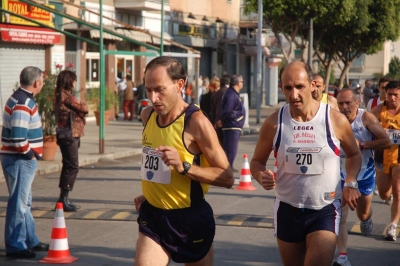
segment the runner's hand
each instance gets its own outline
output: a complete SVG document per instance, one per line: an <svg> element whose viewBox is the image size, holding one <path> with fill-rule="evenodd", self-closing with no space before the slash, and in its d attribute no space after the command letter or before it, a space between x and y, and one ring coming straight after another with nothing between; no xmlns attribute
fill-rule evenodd
<svg viewBox="0 0 400 266"><path fill-rule="evenodd" d="M183 171L184 169L183 165L178 152L175 148L164 145L163 145L159 147L155 150L163 152L161 158L166 165L168 166L172 166L176 172L177 171L179 173Z"/></svg>
<svg viewBox="0 0 400 266"><path fill-rule="evenodd" d="M273 172L270 170L265 170L264 172L260 172L260 178L259 176L260 184L266 190L270 190L275 188L276 184L274 178Z"/></svg>
<svg viewBox="0 0 400 266"><path fill-rule="evenodd" d="M141 204L145 201L145 197L142 195L139 196L135 198L134 197L135 208L137 212L139 212Z"/></svg>
<svg viewBox="0 0 400 266"><path fill-rule="evenodd" d="M342 195L342 207L344 207L347 203L349 207L353 212L356 209L358 200L361 196L361 194L358 189L351 188L347 187L346 186L343 190Z"/></svg>

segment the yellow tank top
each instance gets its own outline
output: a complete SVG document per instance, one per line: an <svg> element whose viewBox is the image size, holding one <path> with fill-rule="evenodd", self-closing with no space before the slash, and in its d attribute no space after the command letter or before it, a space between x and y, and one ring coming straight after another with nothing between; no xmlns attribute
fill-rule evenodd
<svg viewBox="0 0 400 266"><path fill-rule="evenodd" d="M321 102L327 104L328 104L328 96L325 92L324 94L323 92L322 97L320 101Z"/></svg>
<svg viewBox="0 0 400 266"><path fill-rule="evenodd" d="M209 185L195 181L186 176L178 174L171 166L171 179L169 184L163 184L149 181L142 178L142 189L145 199L153 206L162 209L177 209L195 206L203 202L205 194L208 193ZM186 161L192 164L196 164L202 166L210 166L202 154L194 155L188 151L183 141L183 135L184 129L193 113L200 110L196 105L189 105L183 114L179 116L176 120L167 126L161 127L157 124L158 115L152 111L142 134L142 145L144 149L152 148L154 149L162 145L174 147L180 155L181 161ZM142 155L142 167L145 162Z"/></svg>
<svg viewBox="0 0 400 266"><path fill-rule="evenodd" d="M400 162L399 150L400 140L399 142L394 138L391 135L395 134L396 136L400 132L396 131L391 132L387 130L400 130L400 114L396 116L393 116L388 113L386 103L382 106L382 108L379 119L382 125L382 126L387 132L392 142L392 145L390 149L386 149L383 151L383 155L384 163L390 164L391 163L396 163ZM399 143L394 143L394 142L398 142Z"/></svg>

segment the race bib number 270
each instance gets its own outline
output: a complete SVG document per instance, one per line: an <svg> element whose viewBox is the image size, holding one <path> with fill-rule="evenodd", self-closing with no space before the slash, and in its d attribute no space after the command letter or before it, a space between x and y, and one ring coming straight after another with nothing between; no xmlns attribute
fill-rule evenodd
<svg viewBox="0 0 400 266"><path fill-rule="evenodd" d="M319 152L323 149L319 147L313 147L309 148L305 147L286 147L285 152L285 171L289 173L295 174L299 174L316 175L324 173L324 167L323 162L324 164L323 155Z"/></svg>

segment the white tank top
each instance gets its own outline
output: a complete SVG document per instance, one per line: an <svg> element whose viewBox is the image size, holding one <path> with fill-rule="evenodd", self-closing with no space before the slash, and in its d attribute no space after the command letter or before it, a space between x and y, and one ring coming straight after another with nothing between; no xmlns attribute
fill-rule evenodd
<svg viewBox="0 0 400 266"><path fill-rule="evenodd" d="M361 169L357 178L357 180L362 180L375 177L375 170L374 163L373 154L372 150L368 149L361 150L362 160L362 164ZM362 116L365 110L359 108L357 116L355 120L351 123L351 127L353 132L354 137L359 141L369 141L373 140L373 134L366 128L362 122ZM346 177L345 162L346 161L344 152L342 150L340 155L341 159L341 177L344 181Z"/></svg>
<svg viewBox="0 0 400 266"><path fill-rule="evenodd" d="M336 199L340 199L341 195L340 178L340 141L336 138L333 130L331 126L329 117L330 107L326 104L320 102L320 106L315 116L311 121L303 122L297 122L291 117L289 105L287 104L282 107L279 112L277 132L274 138L274 143L275 157L277 161L276 187L275 192L277 199L298 208L320 209L330 204Z"/></svg>

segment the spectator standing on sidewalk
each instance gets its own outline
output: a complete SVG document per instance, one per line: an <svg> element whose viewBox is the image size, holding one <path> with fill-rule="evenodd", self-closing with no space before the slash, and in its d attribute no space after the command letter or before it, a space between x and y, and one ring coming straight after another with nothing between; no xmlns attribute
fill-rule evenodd
<svg viewBox="0 0 400 266"><path fill-rule="evenodd" d="M340 112L344 114L350 123L355 138L359 146L362 158L362 165L357 180L358 188L361 194L356 207L356 211L357 215L360 220L360 230L363 236L369 236L373 228L372 214L373 212L371 206L376 174L373 156L373 150L381 150L390 148L391 144L390 140L388 136L378 120L374 115L364 109L359 108L359 102L353 90L349 89L344 89L338 95L337 100ZM332 266L349 266L347 251L347 247L348 231L346 226L349 209L347 205L342 208L342 217L340 222L339 233L337 244L339 256ZM342 190L347 174L345 168L345 154L341 151L341 184Z"/></svg>
<svg viewBox="0 0 400 266"><path fill-rule="evenodd" d="M222 146L228 158L231 167L236 171L233 167L234 160L237 154L238 144L242 129L244 125L245 119L245 109L239 94L243 87L243 77L240 75L233 75L230 80L230 86L225 93L222 100L220 117L221 117L223 136L223 142Z"/></svg>
<svg viewBox="0 0 400 266"><path fill-rule="evenodd" d="M279 77L281 82L280 86L288 103L267 118L263 123L250 165L252 176L267 190L275 189L276 197L274 207L275 232L281 257L284 265L331 265L335 251L341 213L340 204L344 207L347 203L351 210L355 209L360 194L355 185L361 164L361 157L359 149L354 138L349 137L352 133L350 125L345 116L334 110L330 106L313 99L311 93L316 88L311 67L302 62L294 62L286 65L280 70ZM339 154L341 147L345 151L347 176L343 194L340 187L340 159ZM277 162L277 169L275 173L265 167L272 150Z"/></svg>
<svg viewBox="0 0 400 266"><path fill-rule="evenodd" d="M43 147L43 137L41 119L34 98L41 90L44 84L44 79L43 72L37 67L29 66L24 68L20 74L20 86L11 96L7 101L4 109L2 133L2 147L0 153L2 167L9 194L6 213L4 238L6 251L6 257L20 259L33 258L36 256L35 251L48 251L48 245L41 243L36 235L36 226L31 212L32 200L32 185L37 167L37 160L41 159Z"/></svg>
<svg viewBox="0 0 400 266"><path fill-rule="evenodd" d="M80 146L80 138L84 135L85 117L88 113L88 106L84 103L80 102L72 93L76 85L77 77L75 73L69 70L64 70L59 73L57 77L54 102L54 108L58 128L69 129L70 133L61 138L59 134L57 136L57 144L59 145L62 156L62 169L61 169L59 186L60 190L60 195L58 202L63 202L63 208L65 212L75 212L81 207L69 201L68 195L73 189L75 181L79 171L79 167L78 150Z"/></svg>
<svg viewBox="0 0 400 266"><path fill-rule="evenodd" d="M202 81L202 82L201 86L199 83L198 96L198 102L200 103L202 97L208 90L209 92L210 81L208 77L204 77Z"/></svg>
<svg viewBox="0 0 400 266"><path fill-rule="evenodd" d="M204 199L210 185L230 188L233 184L233 175L223 150L217 141L217 137L210 122L196 105L188 104L182 99L181 93L188 75L182 65L175 59L162 56L150 61L145 70L145 76L147 95L154 105L142 111L142 120L145 126L143 132L142 144L143 148L141 173L143 194L135 199L135 205L139 215L138 221L139 227L139 237L136 247L135 266L149 265L156 266L167 265L171 259L176 262L188 265L213 265L213 241L215 233L215 223L211 206Z"/></svg>
<svg viewBox="0 0 400 266"><path fill-rule="evenodd" d="M123 112L123 105L124 91L125 91L127 86L126 81L126 76L122 76L121 78L117 77L116 80L117 78L118 97L118 104L120 109L119 109L117 113L119 114L122 109Z"/></svg>
<svg viewBox="0 0 400 266"><path fill-rule="evenodd" d="M127 86L124 92L123 101L124 120L133 120L134 114L134 82L133 84L131 75L127 75L126 78L126 84Z"/></svg>
<svg viewBox="0 0 400 266"><path fill-rule="evenodd" d="M220 81L218 77L213 77L210 82L210 86L208 87L208 91L201 97L200 104L201 109L204 111L211 123L211 98L214 92L215 92L215 88L220 88Z"/></svg>
<svg viewBox="0 0 400 266"><path fill-rule="evenodd" d="M211 121L217 133L218 139L221 145L223 144L223 139L222 124L220 116L222 100L224 94L228 88L229 86L230 80L230 76L228 75L223 75L220 80L220 88L217 88L211 97Z"/></svg>

